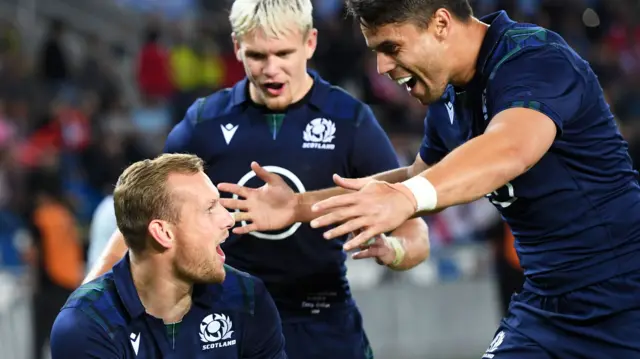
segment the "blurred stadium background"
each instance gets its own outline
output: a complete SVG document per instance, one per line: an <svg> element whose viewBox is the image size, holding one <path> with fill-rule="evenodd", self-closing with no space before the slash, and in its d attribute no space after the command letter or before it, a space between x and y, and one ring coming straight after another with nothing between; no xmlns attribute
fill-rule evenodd
<svg viewBox="0 0 640 359"><path fill-rule="evenodd" d="M226 17L230 0L0 0L0 359L47 358L46 343L40 357L35 349L49 331L51 317L56 315L60 301L84 274L83 262L74 261L72 253L86 253L93 211L112 187L120 171L131 161L158 154L166 134L196 97L230 85L244 76L242 66L234 60ZM485 200L428 217L432 250L431 260L406 273L390 272L370 261L349 263L349 277L378 359L456 359L479 358L490 342L509 295L522 281L508 231L489 202ZM538 23L561 33L592 64L601 81L634 157L640 152L640 1L626 0L474 0L473 5L478 16L503 8L515 19ZM315 0L316 27L320 30L319 47L311 67L371 105L392 139L402 164L412 160L419 146L425 109L413 101L399 86L376 74L375 57L366 51L357 27L343 16L342 0Z"/></svg>

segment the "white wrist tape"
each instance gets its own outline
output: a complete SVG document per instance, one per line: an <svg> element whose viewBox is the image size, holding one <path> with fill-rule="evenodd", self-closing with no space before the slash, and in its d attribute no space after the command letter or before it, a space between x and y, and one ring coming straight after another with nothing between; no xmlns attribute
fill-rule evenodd
<svg viewBox="0 0 640 359"><path fill-rule="evenodd" d="M411 178L401 183L404 185L412 192L417 204L416 212L427 211L435 209L437 205L437 193L434 187L429 180L420 175Z"/></svg>
<svg viewBox="0 0 640 359"><path fill-rule="evenodd" d="M383 238L386 242L386 243L392 247L395 253L395 257L393 261L389 266L392 267L396 267L403 262L406 252L403 245L398 238L391 236L386 236L382 233Z"/></svg>

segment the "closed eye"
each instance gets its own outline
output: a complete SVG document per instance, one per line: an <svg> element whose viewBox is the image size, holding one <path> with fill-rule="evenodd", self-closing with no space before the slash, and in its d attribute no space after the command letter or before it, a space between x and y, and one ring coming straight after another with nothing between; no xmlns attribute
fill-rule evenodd
<svg viewBox="0 0 640 359"><path fill-rule="evenodd" d="M387 55L395 55L399 52L400 48L400 46L396 43L392 41L383 41L374 48L373 50L377 52L383 53Z"/></svg>

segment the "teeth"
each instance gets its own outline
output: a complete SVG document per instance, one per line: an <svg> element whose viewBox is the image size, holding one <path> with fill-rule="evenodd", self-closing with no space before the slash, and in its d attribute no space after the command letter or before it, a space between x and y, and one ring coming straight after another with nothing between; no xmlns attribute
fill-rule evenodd
<svg viewBox="0 0 640 359"><path fill-rule="evenodd" d="M407 76L409 77L404 77L396 80L396 81L399 85L403 85L410 81L413 77L411 76Z"/></svg>

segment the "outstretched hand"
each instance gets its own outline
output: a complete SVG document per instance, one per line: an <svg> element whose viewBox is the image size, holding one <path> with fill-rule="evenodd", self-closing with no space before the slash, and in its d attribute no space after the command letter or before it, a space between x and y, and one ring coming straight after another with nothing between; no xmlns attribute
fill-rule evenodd
<svg viewBox="0 0 640 359"><path fill-rule="evenodd" d="M234 228L233 233L240 235L255 231L277 230L292 225L295 221L295 211L297 200L295 193L279 175L270 172L255 162L251 162L251 168L256 176L266 183L260 188L249 188L230 183L220 183L217 187L220 191L234 194L233 198L221 198L220 202L225 208L236 211L234 217L236 222L243 222L243 226ZM246 225L247 221L252 222Z"/></svg>
<svg viewBox="0 0 640 359"><path fill-rule="evenodd" d="M331 239L345 235L352 232L360 232L343 246L345 250L351 250L359 247L375 236L394 230L408 219L415 213L416 207L415 199L407 187L401 184L392 184L385 182L368 179L348 179L340 177L336 174L333 181L340 187L358 191L351 193L332 197L317 203L312 208L312 211L325 213L311 222L313 228L325 227L334 224L340 225L324 233L325 238Z"/></svg>
<svg viewBox="0 0 640 359"><path fill-rule="evenodd" d="M359 251L352 254L352 258L356 260L370 258L374 258L378 264L389 266L394 262L396 255L394 248L382 235L379 235L362 245L358 246ZM355 232L354 235L358 235Z"/></svg>

